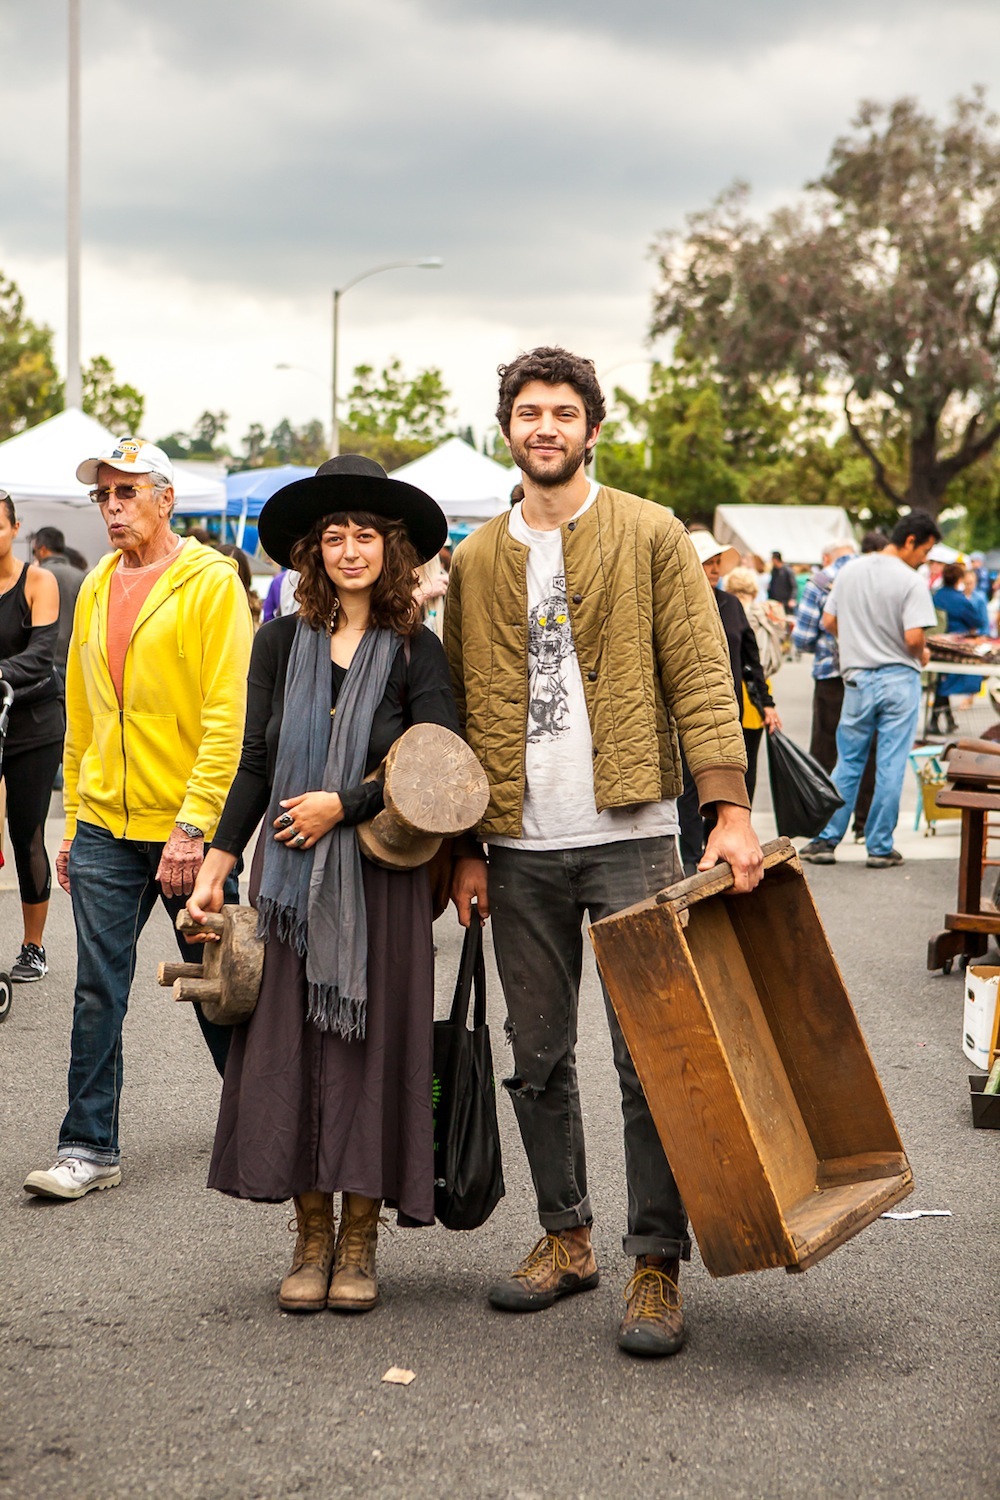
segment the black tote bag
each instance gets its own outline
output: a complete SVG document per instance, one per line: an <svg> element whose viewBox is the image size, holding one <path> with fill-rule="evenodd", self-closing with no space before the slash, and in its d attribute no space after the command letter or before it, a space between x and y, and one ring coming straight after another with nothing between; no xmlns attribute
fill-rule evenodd
<svg viewBox="0 0 1000 1500"><path fill-rule="evenodd" d="M486 1017L486 994L481 922L475 908L465 938L450 1018L433 1023L433 1063L435 1214L444 1226L453 1230L471 1230L485 1223L504 1193L491 1047ZM472 990L476 993L471 1030L467 1023Z"/></svg>
<svg viewBox="0 0 1000 1500"><path fill-rule="evenodd" d="M780 731L766 735L772 802L779 836L815 838L844 802L835 785L819 763Z"/></svg>

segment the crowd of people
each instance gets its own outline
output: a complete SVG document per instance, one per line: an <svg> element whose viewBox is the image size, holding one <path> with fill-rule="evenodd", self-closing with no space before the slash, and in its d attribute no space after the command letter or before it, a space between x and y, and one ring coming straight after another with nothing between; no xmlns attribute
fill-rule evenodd
<svg viewBox="0 0 1000 1500"><path fill-rule="evenodd" d="M501 1312L534 1312L598 1284L575 1053L584 915L594 921L650 896L691 870L729 863L737 896L759 883L764 861L749 815L760 742L782 724L772 692L798 588L776 553L767 587L706 529L688 530L662 507L598 484L587 472L606 407L592 363L559 348L538 348L501 367L497 420L524 482L511 507L447 553L447 521L433 499L361 457L337 457L271 497L258 520L261 544L282 570L255 634L240 557L173 530L172 464L160 448L133 438L82 460L77 473L103 515L111 550L87 576L59 579L64 553L51 535L37 566L13 561L14 506L0 501L0 671L17 692L6 767L28 955L39 954L50 880L42 833L55 766L62 753L66 826L55 874L72 901L78 955L67 1098L53 1165L28 1173L26 1191L64 1203L121 1184L122 1035L140 935L157 902L199 925L237 899L242 856L259 826L248 879L265 953L259 999L248 1022L224 1028L193 1007L223 1087L208 1185L243 1200L295 1202L296 1246L277 1301L288 1312L366 1313L378 1303L377 1234L385 1207L407 1228L433 1222L432 1022L435 984L429 868L386 868L363 857L356 831L385 805L378 766L407 727L431 723L463 736L486 772L490 800L481 825L453 843L448 883L460 924L491 920L513 1066L505 1083L532 1176L541 1237L487 1296ZM892 781L912 716L930 598L914 569L938 533L933 521L909 516L883 549L853 562L842 548L810 583L794 629L816 661L815 746L821 741L846 805L805 857L832 860L877 732L874 793L865 827L873 864L891 859ZM686 1213L620 1027L604 993L623 1110L628 1213L622 1247L633 1262L616 1339L625 1353L653 1358L677 1352L684 1338L679 1269L691 1252ZM177 934L182 958L196 960L199 946Z"/></svg>

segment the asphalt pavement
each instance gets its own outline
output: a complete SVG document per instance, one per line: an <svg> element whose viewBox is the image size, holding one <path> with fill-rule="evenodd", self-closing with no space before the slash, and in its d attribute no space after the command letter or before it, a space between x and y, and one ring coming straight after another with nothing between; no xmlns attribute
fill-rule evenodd
<svg viewBox="0 0 1000 1500"><path fill-rule="evenodd" d="M68 900L55 893L47 938L51 973L41 984L18 987L0 1038L0 1339L0 1496L107 1500L144 1495L220 1500L456 1494L511 1500L663 1494L693 1500L797 1500L878 1496L995 1497L1000 1490L997 1395L1000 1135L971 1129L966 1062L960 1049L963 978L926 973L926 942L955 896L957 828L943 823L934 839L912 831L915 785L909 787L898 841L908 861L900 870L867 871L860 848L807 873L915 1171L916 1191L901 1207L950 1210L950 1216L877 1222L802 1277L771 1272L713 1281L696 1258L681 1273L690 1338L676 1359L640 1363L618 1353L614 1338L630 1267L620 1250L625 1206L620 1109L594 964L586 960L578 1047L601 1286L536 1315L503 1316L486 1305L485 1286L507 1273L537 1237L531 1187L507 1098L499 1097L508 1194L486 1227L472 1234L395 1230L380 1237L381 1306L363 1318L281 1315L274 1290L290 1259L289 1207L236 1203L204 1189L220 1088L192 1016L155 985L155 964L175 951L161 910L145 932L125 1035L122 1187L62 1205L23 1196L27 1171L50 1164L65 1095L75 947ZM783 668L774 690L794 737L807 742L809 674L801 663ZM450 913L437 924L440 1009L447 1007L461 938ZM19 908L10 880L0 892L0 953L17 951ZM510 1071L502 1030L503 1004L490 959L490 1009L498 1078ZM382 1383L391 1365L416 1373L407 1387ZM765 785L758 820L763 835L772 833ZM808 990L810 954L802 953L802 991Z"/></svg>

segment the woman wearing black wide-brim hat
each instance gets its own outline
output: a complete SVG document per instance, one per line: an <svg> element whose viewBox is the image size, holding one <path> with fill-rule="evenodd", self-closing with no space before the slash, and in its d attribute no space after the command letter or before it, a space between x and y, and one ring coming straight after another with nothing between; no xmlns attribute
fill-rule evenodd
<svg viewBox="0 0 1000 1500"><path fill-rule="evenodd" d="M313 477L288 485L267 502L259 518L260 541L272 559L299 572L298 614L269 621L256 635L249 674L247 724L241 760L216 836L187 907L196 920L222 907L224 881L263 816L249 885L265 944L263 979L255 1013L233 1034L208 1185L228 1194L259 1201L295 1200L297 1239L291 1269L280 1285L278 1304L288 1311L366 1311L378 1301L374 1254L381 1203L396 1207L400 1224L428 1224L434 1220L432 1101L433 958L431 892L426 868L387 870L360 858L355 828L382 810L382 782L367 780L405 729L416 722L458 727L444 652L438 639L422 626L413 598L415 568L445 545L448 522L425 493L389 478L371 459L344 457L328 461ZM340 1231L335 1235L333 1196L343 1193Z"/></svg>

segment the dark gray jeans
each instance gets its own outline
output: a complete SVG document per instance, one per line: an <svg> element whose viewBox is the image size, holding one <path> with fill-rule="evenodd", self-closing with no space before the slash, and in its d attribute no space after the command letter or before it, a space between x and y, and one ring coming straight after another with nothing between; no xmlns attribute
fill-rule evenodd
<svg viewBox="0 0 1000 1500"><path fill-rule="evenodd" d="M510 1093L534 1183L542 1228L552 1231L592 1222L587 1186L585 1149L575 1058L585 912L592 922L621 910L682 878L675 839L663 836L553 852L490 846L489 889L495 951L508 1012L507 1033L513 1049L515 1075L503 1082ZM606 989L604 995L622 1097L628 1202L628 1232L623 1242L626 1255L691 1256L686 1214Z"/></svg>

